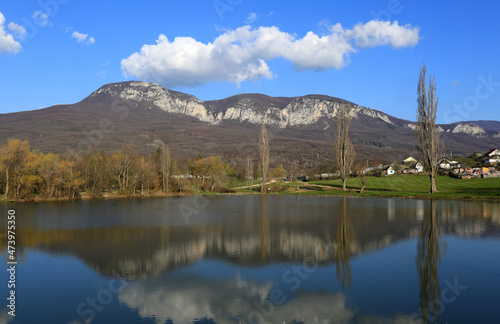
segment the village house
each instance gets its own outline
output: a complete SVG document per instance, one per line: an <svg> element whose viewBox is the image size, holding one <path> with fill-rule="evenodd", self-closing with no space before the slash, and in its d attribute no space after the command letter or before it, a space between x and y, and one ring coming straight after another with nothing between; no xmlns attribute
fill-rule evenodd
<svg viewBox="0 0 500 324"><path fill-rule="evenodd" d="M500 165L500 150L496 149L492 149L483 155L480 155L481 159L480 161L485 164L490 166L464 167L460 166L460 164L454 164L449 161L444 157L440 162L440 168L446 169L449 166L453 171L449 174L455 177L463 179L476 178L487 178L500 177L500 172L495 170L495 165ZM473 154L476 156L478 154Z"/></svg>
<svg viewBox="0 0 500 324"><path fill-rule="evenodd" d="M500 150L496 149L493 149L484 154L482 158L482 162L485 164L496 164L500 163Z"/></svg>
<svg viewBox="0 0 500 324"><path fill-rule="evenodd" d="M404 168L402 172L402 173L407 174L414 174L419 173L424 171L424 168L422 163L418 161L414 158L410 156L406 159L402 161Z"/></svg>
<svg viewBox="0 0 500 324"><path fill-rule="evenodd" d="M410 156L411 157L409 157L401 162L403 163L401 164L410 165L414 164L418 161L416 159Z"/></svg>
<svg viewBox="0 0 500 324"><path fill-rule="evenodd" d="M382 175L394 175L396 173L394 167L393 169L392 165L388 165L390 166L385 167L382 172Z"/></svg>
<svg viewBox="0 0 500 324"><path fill-rule="evenodd" d="M424 170L424 168L422 163L418 162L414 165L415 170L416 168L417 173L425 171Z"/></svg>
<svg viewBox="0 0 500 324"><path fill-rule="evenodd" d="M458 168L462 167L461 166L459 162L446 158L448 157L444 157L439 160L439 168L445 170L450 170Z"/></svg>

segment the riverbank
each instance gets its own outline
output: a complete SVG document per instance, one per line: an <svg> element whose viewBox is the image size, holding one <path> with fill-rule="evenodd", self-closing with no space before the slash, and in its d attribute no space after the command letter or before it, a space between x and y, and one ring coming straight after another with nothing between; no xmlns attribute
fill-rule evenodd
<svg viewBox="0 0 500 324"><path fill-rule="evenodd" d="M368 197L414 199L468 200L500 200L500 178L478 179L456 179L438 175L436 181L439 193L429 194L429 181L426 176L414 175L395 175L384 177L367 177L365 190L360 194L361 182L359 178L348 179L346 192L342 191L342 180L323 180L298 183L298 191L296 182L286 182L274 181L267 184L271 189L271 195L333 196ZM137 194L133 195L116 192L105 192L100 198L92 197L87 192L82 192L75 200L102 199L146 198L169 197L179 197L197 195L234 195L261 194L254 187L252 191L246 187L231 188L234 192L227 193L205 192L197 190L190 192L173 193L165 194L159 191L152 192L148 195ZM45 198L36 196L28 201L38 202L53 201L67 201L72 199L60 198ZM0 202L5 203L9 202L5 197L1 197ZM25 202L27 200L18 200L10 202Z"/></svg>
<svg viewBox="0 0 500 324"><path fill-rule="evenodd" d="M31 197L30 199L20 199L16 200L12 199L7 199L4 197L0 197L0 203L17 202L44 202L67 201L88 200L111 199L143 198L175 197L179 197L190 196L195 195L190 193L173 193L165 194L159 191L155 191L155 192L147 195L135 194L135 195L119 193L120 192L107 192L103 193L100 197L93 197L89 194L87 192L83 192L73 199L69 198L62 198L56 197L46 198L38 196Z"/></svg>

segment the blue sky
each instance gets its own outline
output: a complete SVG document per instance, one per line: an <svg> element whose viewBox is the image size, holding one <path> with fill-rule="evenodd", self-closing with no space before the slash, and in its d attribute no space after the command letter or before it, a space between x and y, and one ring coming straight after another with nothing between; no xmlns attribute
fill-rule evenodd
<svg viewBox="0 0 500 324"><path fill-rule="evenodd" d="M256 1L244 0L126 1L116 2L67 0L25 1L3 0L0 7L0 114L78 102L104 84L129 80L140 80L157 82L168 88L193 94L202 100L221 99L235 94L256 92L274 96L296 96L314 93L335 96L406 119L415 120L417 78L422 63L426 63L428 74L435 74L439 95L438 122L447 123L463 120L500 120L500 44L496 39L500 32L500 4L493 1L472 2L467 1L441 2L401 0L379 1Z"/></svg>

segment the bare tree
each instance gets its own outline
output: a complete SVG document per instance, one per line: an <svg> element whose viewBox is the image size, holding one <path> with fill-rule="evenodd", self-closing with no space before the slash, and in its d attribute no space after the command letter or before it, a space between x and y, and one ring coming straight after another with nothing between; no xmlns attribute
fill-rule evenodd
<svg viewBox="0 0 500 324"><path fill-rule="evenodd" d="M259 139L259 149L260 163L262 174L262 183L261 192L265 192L265 188L264 184L265 184L269 168L269 160L270 156L269 149L269 139L268 135L267 130L264 124L263 124L261 128L261 133Z"/></svg>
<svg viewBox="0 0 500 324"><path fill-rule="evenodd" d="M0 153L0 168L5 171L6 184L5 197L8 198L12 192L14 199L18 198L18 190L15 189L20 185L28 157L30 153L30 148L27 140L23 141L16 139L9 139L8 144L2 147Z"/></svg>
<svg viewBox="0 0 500 324"><path fill-rule="evenodd" d="M360 193L364 193L363 192L366 186L366 175L368 167L368 160L366 166L367 167L363 167L360 172L360 179L362 186L360 190Z"/></svg>
<svg viewBox="0 0 500 324"><path fill-rule="evenodd" d="M106 186L105 182L108 175L109 165L108 156L103 152L95 152L90 155L86 156L82 162L82 165L84 169L86 187L92 197L101 197Z"/></svg>
<svg viewBox="0 0 500 324"><path fill-rule="evenodd" d="M253 184L253 163L251 162L250 155L247 159L246 175L246 179L249 187L248 188L250 191Z"/></svg>
<svg viewBox="0 0 500 324"><path fill-rule="evenodd" d="M161 154L160 158L162 177L162 184L163 192L167 194L168 194L169 188L170 173L171 167L171 157L170 152L168 146L166 146L162 141L161 148Z"/></svg>
<svg viewBox="0 0 500 324"><path fill-rule="evenodd" d="M436 85L434 76L430 76L428 90L426 87L426 66L423 64L420 71L417 93L417 122L415 130L415 135L416 147L419 158L423 163L425 172L430 180L430 193L437 192L435 180L438 169L438 162L439 156L442 150L442 144L439 139L439 135L436 125L436 118L438 102L438 98L436 94Z"/></svg>
<svg viewBox="0 0 500 324"><path fill-rule="evenodd" d="M352 109L351 104L346 105L342 103L336 113L335 120L334 154L335 166L339 173L343 183L343 191L346 191L346 180L350 175L353 163L355 159L355 150L349 138L349 130L351 119L350 113Z"/></svg>

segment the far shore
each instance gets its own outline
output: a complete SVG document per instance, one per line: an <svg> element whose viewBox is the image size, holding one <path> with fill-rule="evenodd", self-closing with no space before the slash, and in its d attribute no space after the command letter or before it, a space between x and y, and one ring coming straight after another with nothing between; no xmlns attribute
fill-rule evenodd
<svg viewBox="0 0 500 324"><path fill-rule="evenodd" d="M432 194L427 193L428 185L428 180L425 176L409 175L398 175L387 177L368 177L366 187L361 194L361 183L359 178L348 179L346 192L342 191L340 180L322 180L306 182L289 182L273 181L265 184L272 189L270 193L262 193L255 190L259 185L231 187L224 193L204 191L180 192L166 194L159 191L155 191L147 195L136 194L132 195L115 192L105 192L99 197L91 197L88 193L84 192L74 199L60 198L46 198L35 196L28 200L8 200L4 197L0 199L1 203L14 202L44 202L59 201L113 199L141 198L176 197L207 195L285 195L318 196L374 197L385 198L417 199L454 200L468 201L472 200L493 201L500 201L500 179L454 179L442 176L437 178L439 192Z"/></svg>

